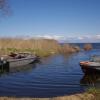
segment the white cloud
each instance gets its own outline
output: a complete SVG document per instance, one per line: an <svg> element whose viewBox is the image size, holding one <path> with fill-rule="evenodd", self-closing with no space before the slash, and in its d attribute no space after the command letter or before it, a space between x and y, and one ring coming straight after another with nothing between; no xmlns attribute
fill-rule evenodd
<svg viewBox="0 0 100 100"><path fill-rule="evenodd" d="M72 43L77 42L100 42L100 34L92 35L91 34L89 35L90 34L85 35L87 34L81 35L76 35L78 34L74 35L76 34L72 35L68 34L70 35L61 35L57 34L55 35L45 34L43 35L34 35L33 38L38 38L47 39L53 39L64 42L74 42ZM29 39L27 38L32 38L32 37L27 36L23 38L27 39L25 38Z"/></svg>
<svg viewBox="0 0 100 100"><path fill-rule="evenodd" d="M64 36L60 35L37 35L34 37L39 38L50 39L54 39L59 41L60 40L64 40Z"/></svg>
<svg viewBox="0 0 100 100"><path fill-rule="evenodd" d="M80 36L78 37L77 38L77 39L82 40L85 38Z"/></svg>
<svg viewBox="0 0 100 100"><path fill-rule="evenodd" d="M95 38L100 39L100 35L96 35Z"/></svg>
<svg viewBox="0 0 100 100"><path fill-rule="evenodd" d="M78 35L74 36L76 35L66 37L66 40L68 40L68 42L100 42L100 34L93 35L89 34L91 35L87 34L89 35L84 34L86 35Z"/></svg>

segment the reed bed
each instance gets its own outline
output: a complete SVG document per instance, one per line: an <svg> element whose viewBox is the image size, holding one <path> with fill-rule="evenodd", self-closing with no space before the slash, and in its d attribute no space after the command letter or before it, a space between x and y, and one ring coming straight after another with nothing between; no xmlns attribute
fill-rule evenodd
<svg viewBox="0 0 100 100"><path fill-rule="evenodd" d="M42 56L48 56L52 54L61 53L71 53L79 51L79 47L69 45L69 44L60 45L56 40L50 39L26 39L10 38L1 38L0 41L0 55L5 54L9 54L11 52L30 52L37 55Z"/></svg>
<svg viewBox="0 0 100 100"><path fill-rule="evenodd" d="M88 43L86 44L85 44L83 48L85 48L83 49L87 51L92 49L93 48L92 44Z"/></svg>
<svg viewBox="0 0 100 100"><path fill-rule="evenodd" d="M66 43L62 45L61 52L64 53L68 53L66 54L78 52L80 51L80 48L78 46L72 45Z"/></svg>

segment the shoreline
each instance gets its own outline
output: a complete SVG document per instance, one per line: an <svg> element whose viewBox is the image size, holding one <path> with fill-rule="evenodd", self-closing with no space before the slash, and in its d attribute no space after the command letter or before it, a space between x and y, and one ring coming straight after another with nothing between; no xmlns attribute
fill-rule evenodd
<svg viewBox="0 0 100 100"><path fill-rule="evenodd" d="M68 96L65 95L65 96L51 97L51 98L30 98L30 97L23 97L21 98L21 97L19 97L17 98L17 97L0 97L0 100L97 100L97 99L95 99L95 96L93 94L90 94L90 93L80 93L80 94L73 94L73 95L68 95ZM99 100L99 99L98 99Z"/></svg>

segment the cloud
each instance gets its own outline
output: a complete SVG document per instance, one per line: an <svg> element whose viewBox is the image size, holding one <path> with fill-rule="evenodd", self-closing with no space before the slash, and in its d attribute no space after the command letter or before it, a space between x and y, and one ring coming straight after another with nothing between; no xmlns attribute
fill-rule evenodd
<svg viewBox="0 0 100 100"><path fill-rule="evenodd" d="M77 39L82 40L85 38L80 36L78 37L77 38Z"/></svg>
<svg viewBox="0 0 100 100"><path fill-rule="evenodd" d="M96 39L100 39L100 35L96 35L95 37Z"/></svg>
<svg viewBox="0 0 100 100"><path fill-rule="evenodd" d="M77 42L75 43L80 42L86 42L84 43L89 42L99 42L100 44L100 34L93 35L89 34L91 35L87 34L86 36L86 34L82 35L76 35L78 34L74 35L76 34L70 35L71 34L67 35L63 35L59 34L61 35L57 34L53 35L47 34L43 34L45 35L40 35L26 36L20 36L18 37L23 37L25 39L33 38L37 38L38 40L38 38L47 39L54 39L60 42L67 42L72 43Z"/></svg>
<svg viewBox="0 0 100 100"><path fill-rule="evenodd" d="M37 35L34 37L38 38L49 39L54 39L59 41L60 40L64 40L64 36L62 35Z"/></svg>
<svg viewBox="0 0 100 100"><path fill-rule="evenodd" d="M59 41L68 42L100 42L100 34L95 34L97 35L75 35L77 36L73 35L69 36L65 35L37 35L34 37L38 38L49 39L54 39Z"/></svg>

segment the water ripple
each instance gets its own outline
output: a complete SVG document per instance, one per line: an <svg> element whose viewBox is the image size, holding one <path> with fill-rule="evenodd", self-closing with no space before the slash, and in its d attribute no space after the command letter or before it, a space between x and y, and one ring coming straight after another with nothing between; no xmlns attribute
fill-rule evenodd
<svg viewBox="0 0 100 100"><path fill-rule="evenodd" d="M92 53L95 54L99 52L100 55L100 51L98 50L99 51L94 50L96 51L91 50L93 51L86 53L88 52L80 52L72 55L68 57L60 55L50 56L52 57L46 58L45 58L41 64L36 64L36 65L35 69L34 67L29 71L21 71L13 73L14 72L3 75L1 75L0 80L0 96L19 96L41 97L46 97L59 96L67 94L78 93L84 91L84 89L88 87L89 86L88 80L85 79L84 74L83 74L79 65L79 62L83 60L87 60ZM100 84L97 80L96 82L98 82L93 84L97 85ZM30 67L29 65L28 67ZM85 82L83 81L85 80ZM86 84L87 82L88 84Z"/></svg>

